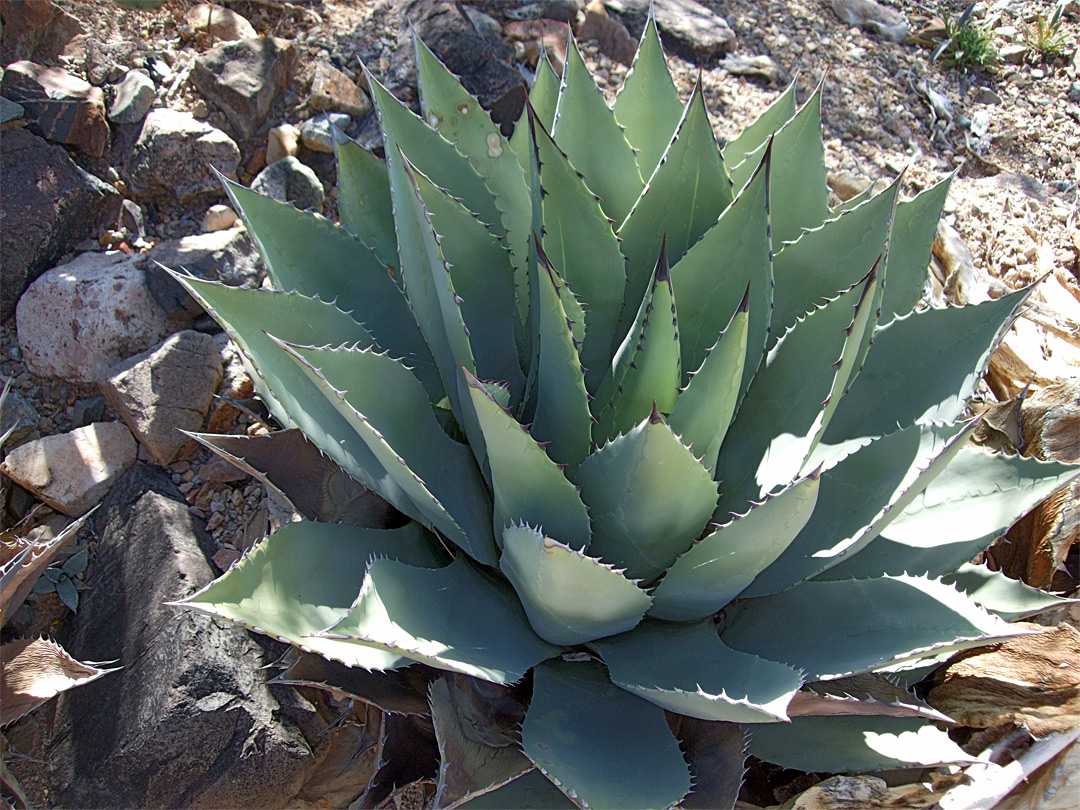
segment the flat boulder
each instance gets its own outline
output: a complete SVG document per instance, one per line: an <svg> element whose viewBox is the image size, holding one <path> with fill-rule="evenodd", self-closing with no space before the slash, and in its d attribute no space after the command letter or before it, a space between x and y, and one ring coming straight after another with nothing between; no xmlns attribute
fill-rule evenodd
<svg viewBox="0 0 1080 810"><path fill-rule="evenodd" d="M114 483L136 460L136 444L129 429L121 423L103 422L88 425L63 434L57 434L26 442L11 451L0 465L0 471L58 511L74 517L84 514L101 501Z"/></svg>
<svg viewBox="0 0 1080 810"><path fill-rule="evenodd" d="M110 134L102 90L59 68L44 66L24 59L9 65L5 68L0 90L4 97L22 105L29 129L52 142L70 145L89 156L101 157L109 146Z"/></svg>
<svg viewBox="0 0 1080 810"><path fill-rule="evenodd" d="M84 32L79 20L62 9L52 0L0 0L0 19L2 23L2 33L0 37L0 65L8 65L19 60L50 61L63 52L70 41Z"/></svg>

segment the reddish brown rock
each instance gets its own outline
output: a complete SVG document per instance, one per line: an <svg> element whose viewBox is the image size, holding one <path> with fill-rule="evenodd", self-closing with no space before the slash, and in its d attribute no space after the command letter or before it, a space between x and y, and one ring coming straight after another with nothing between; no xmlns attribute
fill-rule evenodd
<svg viewBox="0 0 1080 810"><path fill-rule="evenodd" d="M343 112L358 118L365 116L372 108L371 102L366 93L348 76L327 62L321 61L316 64L309 99L309 104L313 110Z"/></svg>
<svg viewBox="0 0 1080 810"><path fill-rule="evenodd" d="M29 129L53 142L72 145L87 155L101 158L109 144L110 136L102 90L63 70L24 60L7 65L1 86L3 96L24 106Z"/></svg>
<svg viewBox="0 0 1080 810"><path fill-rule="evenodd" d="M0 64L7 65L19 60L33 60L39 62L47 62L64 52L66 46L73 38L82 33L82 28L78 20L58 7L52 0L0 0L0 20L2 24L2 35L0 39Z"/></svg>

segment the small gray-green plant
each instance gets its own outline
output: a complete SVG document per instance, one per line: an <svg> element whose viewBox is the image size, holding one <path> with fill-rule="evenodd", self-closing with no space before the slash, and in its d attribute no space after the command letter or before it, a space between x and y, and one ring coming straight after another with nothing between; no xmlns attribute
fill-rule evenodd
<svg viewBox="0 0 1080 810"><path fill-rule="evenodd" d="M34 585L33 592L38 593L45 593L56 592L64 604L73 612L78 612L79 593L87 587L80 577L85 572L88 561L87 549L82 549L67 559L63 564L45 569L42 576Z"/></svg>

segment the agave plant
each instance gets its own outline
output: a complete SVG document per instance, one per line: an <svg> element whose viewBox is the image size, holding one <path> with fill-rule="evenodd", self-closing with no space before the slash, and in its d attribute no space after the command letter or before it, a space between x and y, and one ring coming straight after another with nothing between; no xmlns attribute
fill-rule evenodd
<svg viewBox="0 0 1080 810"><path fill-rule="evenodd" d="M284 493L307 518L280 528L185 605L287 641L300 650L282 681L323 685L387 709L372 802L409 779L434 778L437 807L731 807L748 751L763 760L812 771L855 771L962 761L966 756L933 721L948 721L904 688L943 655L1024 632L1006 620L1044 608L1056 599L967 562L1026 510L1077 474L1073 467L983 452L966 444L974 423L964 411L992 349L1029 293L1021 291L972 307L916 311L948 179L907 200L891 189L829 209L817 91L798 109L793 86L725 149L717 144L700 85L681 103L651 19L624 87L610 107L572 42L561 79L543 63L521 119L509 140L422 41L416 47L423 118L368 76L385 137L385 160L339 137L340 226L225 182L268 266L271 289L236 289L184 276L181 280L236 341L279 432L257 437L198 437ZM421 718L429 714L441 762L436 773L392 755ZM401 513L396 523L371 518L370 490Z"/></svg>

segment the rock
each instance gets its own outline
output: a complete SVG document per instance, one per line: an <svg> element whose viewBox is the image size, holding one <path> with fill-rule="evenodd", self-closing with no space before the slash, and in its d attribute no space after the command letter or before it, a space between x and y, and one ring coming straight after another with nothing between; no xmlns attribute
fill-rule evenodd
<svg viewBox="0 0 1080 810"><path fill-rule="evenodd" d="M301 140L304 146L313 151L330 154L334 153L335 136L332 130L336 128L342 132L351 124L351 118L347 114L330 112L321 114L304 122L301 126Z"/></svg>
<svg viewBox="0 0 1080 810"><path fill-rule="evenodd" d="M146 235L145 224L143 212L139 205L132 200L124 199L122 205L120 225L126 229L129 235L129 239L135 242Z"/></svg>
<svg viewBox="0 0 1080 810"><path fill-rule="evenodd" d="M109 111L109 120L121 124L132 124L141 121L146 115L156 97L156 87L144 70L130 70L115 88L115 97Z"/></svg>
<svg viewBox="0 0 1080 810"><path fill-rule="evenodd" d="M106 403L104 397L99 395L80 399L74 403L72 414L72 425L76 428L85 426L95 422L103 421Z"/></svg>
<svg viewBox="0 0 1080 810"><path fill-rule="evenodd" d="M847 201L866 191L871 185L871 179L848 171L829 172L827 181L829 187L841 201Z"/></svg>
<svg viewBox="0 0 1080 810"><path fill-rule="evenodd" d="M320 212L325 198L325 193L321 182L313 170L294 157L286 157L268 166L260 172L251 184L251 189L260 193L268 195L282 202L287 202L302 210L313 209Z"/></svg>
<svg viewBox="0 0 1080 810"><path fill-rule="evenodd" d="M272 164L285 157L296 156L298 152L301 134L299 129L291 124L285 123L278 126L271 128L268 134L268 142L266 152L266 164Z"/></svg>
<svg viewBox="0 0 1080 810"><path fill-rule="evenodd" d="M784 71L768 55L749 56L729 54L719 64L729 73L733 75L740 75L763 79L769 82L782 82L785 78Z"/></svg>
<svg viewBox="0 0 1080 810"><path fill-rule="evenodd" d="M0 438L9 430L13 430L5 442L0 442L0 450L9 450L28 441L40 438L40 432L37 427L40 416L32 404L15 389L11 388L7 393L0 411Z"/></svg>
<svg viewBox="0 0 1080 810"><path fill-rule="evenodd" d="M1002 46L998 50L998 55L1001 60L1010 64L1022 64L1025 60L1029 51L1028 47L1022 43L1010 43Z"/></svg>
<svg viewBox="0 0 1080 810"><path fill-rule="evenodd" d="M103 422L76 429L68 433L52 435L23 444L11 451L0 465L0 471L58 511L73 517L80 516L99 503L108 492L115 480L136 462L136 445L131 433L122 423Z"/></svg>
<svg viewBox="0 0 1080 810"><path fill-rule="evenodd" d="M459 4L453 0L413 0L403 4L400 13L403 22L387 76L391 89L415 87L414 46L408 20L424 42L461 81L464 87L477 98L483 106L490 107L507 93L522 84L521 74L510 65L511 48L504 40L488 40L473 26Z"/></svg>
<svg viewBox="0 0 1080 810"><path fill-rule="evenodd" d="M235 131L243 138L250 138L263 123L273 104L286 90L291 80L297 60L296 50L291 41L275 37L254 37L216 46L197 57L190 78L205 98L220 108Z"/></svg>
<svg viewBox="0 0 1080 810"><path fill-rule="evenodd" d="M580 39L597 41L601 52L622 64L631 65L637 50L638 42L629 33L623 24L611 18L607 13L602 2L592 2L586 8L584 21L578 33ZM559 49L565 51L565 44Z"/></svg>
<svg viewBox="0 0 1080 810"><path fill-rule="evenodd" d="M104 96L102 90L63 70L23 60L7 65L0 88L4 97L23 105L29 129L51 141L71 145L90 156L101 158L109 144L110 133L105 113Z"/></svg>
<svg viewBox="0 0 1080 810"><path fill-rule="evenodd" d="M199 234L159 243L146 254L144 267L150 294L174 323L184 323L203 314L203 310L175 280L161 269L160 265L177 270L183 269L203 279L215 280L231 286L258 287L264 274L258 250L244 229L235 228Z"/></svg>
<svg viewBox="0 0 1080 810"><path fill-rule="evenodd" d="M488 39L494 39L500 37L502 33L503 26L498 20L478 9L468 5L463 5L462 7L468 19L475 29L483 36Z"/></svg>
<svg viewBox="0 0 1080 810"><path fill-rule="evenodd" d="M559 21L566 22L575 23L586 4L583 0L547 0L542 7L542 17Z"/></svg>
<svg viewBox="0 0 1080 810"><path fill-rule="evenodd" d="M201 224L201 230L205 233L227 230L235 226L239 221L238 215L228 206L221 204L217 204L210 207L204 215Z"/></svg>
<svg viewBox="0 0 1080 810"><path fill-rule="evenodd" d="M181 331L152 350L125 360L110 369L108 377L100 385L107 401L157 463L164 466L170 464L190 439L180 431L197 431L201 429L222 375L221 356L211 336L199 332Z"/></svg>
<svg viewBox="0 0 1080 810"><path fill-rule="evenodd" d="M87 38L83 44L84 55L83 63L87 78L91 84L98 86L107 83L120 81L128 70L123 65L128 62L132 62L132 52L136 46L135 42L118 38L104 42L91 36Z"/></svg>
<svg viewBox="0 0 1080 810"><path fill-rule="evenodd" d="M315 66L308 103L312 110L328 112L332 111L341 112L360 118L368 114L372 108L371 101L365 92L348 76L327 62L319 61Z"/></svg>
<svg viewBox="0 0 1080 810"><path fill-rule="evenodd" d="M244 629L167 603L186 597L212 580L215 574L207 560L211 541L165 472L148 465L136 465L116 485L94 519L98 542L85 577L90 588L82 594L81 610L61 639L69 653L93 660L118 660L123 669L72 694L58 707L50 748L48 781L59 804L86 807L283 807L300 788L313 757L305 733L313 740L325 724L313 728L313 708L293 690L268 686L260 667L268 663L262 649Z"/></svg>
<svg viewBox="0 0 1080 810"><path fill-rule="evenodd" d="M208 198L220 197L225 193L210 167L235 180L241 153L235 142L222 131L195 119L191 114L164 108L156 108L147 115L135 145L122 170L122 175L130 193L137 200L191 203Z"/></svg>
<svg viewBox="0 0 1080 810"><path fill-rule="evenodd" d="M664 37L665 45L674 46L698 55L715 56L730 50L735 39L735 35L724 18L694 0L654 0L654 14L657 25ZM646 21L650 0L605 0L606 7L624 24L635 39L639 39Z"/></svg>
<svg viewBox="0 0 1080 810"><path fill-rule="evenodd" d="M38 62L49 62L63 52L70 41L84 32L78 19L59 8L53 0L0 0L0 19L3 23L0 38L0 64L5 66L20 60L32 60Z"/></svg>
<svg viewBox="0 0 1080 810"><path fill-rule="evenodd" d="M535 69L542 54L546 55L557 73L561 75L566 57L566 24L554 20L538 19L529 19L509 22L503 28L503 35L523 51L525 60L530 67ZM627 58L632 59L637 43L633 41L623 26L608 17L601 3L597 0L596 4L590 4L589 11L577 35L580 40L596 40L603 53L620 62Z"/></svg>
<svg viewBox="0 0 1080 810"><path fill-rule="evenodd" d="M16 127L0 132L0 194L5 202L0 208L0 320L7 320L14 312L19 297L31 282L84 239L97 236L104 230L115 227L121 206L121 197L114 189L75 164L64 150L21 128Z"/></svg>
<svg viewBox="0 0 1080 810"><path fill-rule="evenodd" d="M190 8L184 16L186 26L190 28L193 35L202 35L219 42L226 42L257 37L257 33L249 21L241 15L229 9L215 5L200 3Z"/></svg>
<svg viewBox="0 0 1080 810"><path fill-rule="evenodd" d="M136 266L142 257L121 254L86 253L45 273L30 286L19 301L16 313L17 337L28 369L39 376L89 383L99 381L113 364L158 343L168 333L165 313L151 297L143 271Z"/></svg>
<svg viewBox="0 0 1080 810"><path fill-rule="evenodd" d="M221 456L214 455L199 467L197 476L204 481L209 482L226 483L242 481L248 478L248 474Z"/></svg>
<svg viewBox="0 0 1080 810"><path fill-rule="evenodd" d="M975 91L971 99L976 103L991 105L1000 105L1002 101L1001 97L995 91L988 87L978 87Z"/></svg>
<svg viewBox="0 0 1080 810"><path fill-rule="evenodd" d="M238 347L225 333L218 333L214 337L222 358L223 370L223 377L218 393L219 399L215 401L207 422L207 431L213 433L224 433L230 431L241 412L238 408L225 400L244 400L254 396L254 385L245 368Z"/></svg>
<svg viewBox="0 0 1080 810"><path fill-rule="evenodd" d="M856 26L884 37L895 43L902 43L907 36L909 28L906 18L897 11L883 6L872 0L830 0L830 4L834 12L843 23L850 26Z"/></svg>
<svg viewBox="0 0 1080 810"><path fill-rule="evenodd" d="M6 123L13 120L23 118L25 114L25 108L16 102L10 100L0 96L0 123Z"/></svg>

